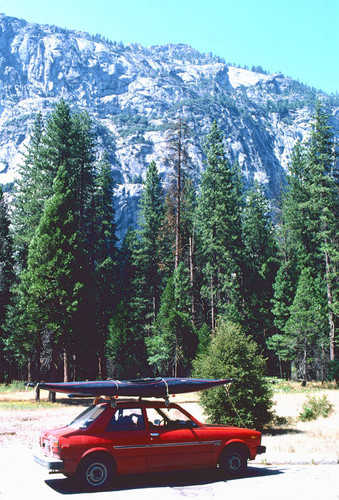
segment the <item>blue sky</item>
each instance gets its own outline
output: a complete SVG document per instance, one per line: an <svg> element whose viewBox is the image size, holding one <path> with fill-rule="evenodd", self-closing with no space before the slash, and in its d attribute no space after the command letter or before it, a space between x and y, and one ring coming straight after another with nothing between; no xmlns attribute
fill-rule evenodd
<svg viewBox="0 0 339 500"><path fill-rule="evenodd" d="M111 40L122 41L126 44L136 42L146 46L170 43L186 43L202 52L210 52L223 58L228 62L249 66L258 65L271 72L281 72L311 86L329 93L339 92L339 0L145 0L0 0L0 12L32 22L51 24L59 26L103 35Z"/></svg>

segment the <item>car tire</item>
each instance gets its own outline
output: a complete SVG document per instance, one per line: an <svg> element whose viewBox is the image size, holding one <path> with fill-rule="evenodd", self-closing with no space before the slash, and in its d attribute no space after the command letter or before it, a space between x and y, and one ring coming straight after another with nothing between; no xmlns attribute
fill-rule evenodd
<svg viewBox="0 0 339 500"><path fill-rule="evenodd" d="M229 478L236 477L241 477L246 473L247 467L248 451L244 446L238 445L228 445L221 454L219 460L219 469L222 474Z"/></svg>
<svg viewBox="0 0 339 500"><path fill-rule="evenodd" d="M83 486L92 490L101 490L107 488L112 483L115 476L116 468L113 459L104 453L100 454L96 453L86 457L80 462L77 473L77 477L81 484Z"/></svg>

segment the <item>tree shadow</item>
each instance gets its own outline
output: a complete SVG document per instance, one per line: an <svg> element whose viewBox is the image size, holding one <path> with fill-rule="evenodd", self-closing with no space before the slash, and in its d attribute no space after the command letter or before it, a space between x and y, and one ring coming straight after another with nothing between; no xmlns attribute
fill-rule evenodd
<svg viewBox="0 0 339 500"><path fill-rule="evenodd" d="M216 483L240 480L243 478L231 479L226 479L219 474L217 470L197 470L193 471L181 471L151 474L122 476L116 478L113 486L105 491L126 491L138 489L171 487L169 488L177 488L204 487ZM69 495L89 492L89 490L78 485L76 481L71 478L61 478L59 479L49 479L45 481L46 485L60 494ZM245 477L248 479L281 474L284 472L276 468L250 466Z"/></svg>
<svg viewBox="0 0 339 500"><path fill-rule="evenodd" d="M262 433L262 437L269 436L276 436L290 434L303 434L306 432L304 431L287 427L283 427L279 428L275 428L265 429Z"/></svg>

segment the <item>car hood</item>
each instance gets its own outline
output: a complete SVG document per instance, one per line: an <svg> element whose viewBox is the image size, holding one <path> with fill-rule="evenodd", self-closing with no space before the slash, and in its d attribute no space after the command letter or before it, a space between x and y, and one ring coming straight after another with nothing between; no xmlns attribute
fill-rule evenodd
<svg viewBox="0 0 339 500"><path fill-rule="evenodd" d="M231 429L235 429L242 430L244 429L235 426L231 426L224 424L204 424L204 426L210 428L210 427L215 428Z"/></svg>
<svg viewBox="0 0 339 500"><path fill-rule="evenodd" d="M224 430L230 431L234 431L238 433L245 434L257 435L259 436L261 435L260 431L233 426L224 425L220 424L204 424L205 427L210 428L214 430L220 430L220 431Z"/></svg>

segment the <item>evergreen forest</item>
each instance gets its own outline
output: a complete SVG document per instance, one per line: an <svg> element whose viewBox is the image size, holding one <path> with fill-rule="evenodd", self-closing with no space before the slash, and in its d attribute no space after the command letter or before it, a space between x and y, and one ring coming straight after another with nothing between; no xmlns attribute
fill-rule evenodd
<svg viewBox="0 0 339 500"><path fill-rule="evenodd" d="M239 165L229 160L224 136L217 124L213 124L205 140L205 167L198 187L193 178L187 150L188 129L183 119L175 123L167 131L169 181L164 185L155 162L148 164L139 206L138 229L130 228L122 241L117 241L114 204L115 186L108 156L103 153L99 159L92 121L87 113L73 111L68 103L62 100L46 120L37 115L12 193L4 193L0 187L0 383L18 379L30 381L60 381L163 376L189 376L197 374L213 378L213 361L225 349L218 336L223 328L233 333L224 336L227 348L231 350L233 339L240 352L247 341L264 361L266 375L307 380L338 379L338 294L339 176L334 135L326 109L319 103L309 127L309 139L295 146L277 212L274 216L262 186L256 183L246 190Z"/></svg>

